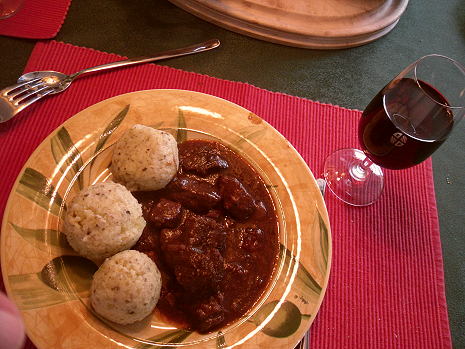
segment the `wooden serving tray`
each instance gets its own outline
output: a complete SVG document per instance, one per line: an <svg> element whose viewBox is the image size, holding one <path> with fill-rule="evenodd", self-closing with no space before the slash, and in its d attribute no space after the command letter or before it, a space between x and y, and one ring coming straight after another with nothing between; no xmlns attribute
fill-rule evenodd
<svg viewBox="0 0 465 349"><path fill-rule="evenodd" d="M292 46L316 49L334 49L352 47L362 45L375 40L392 30L407 7L408 0L168 0L173 4L203 19L236 32L264 40Z"/></svg>

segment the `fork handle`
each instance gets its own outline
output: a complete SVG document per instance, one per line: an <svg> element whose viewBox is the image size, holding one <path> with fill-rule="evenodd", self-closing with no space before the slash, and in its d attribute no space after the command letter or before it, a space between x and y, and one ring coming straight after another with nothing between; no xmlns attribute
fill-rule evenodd
<svg viewBox="0 0 465 349"><path fill-rule="evenodd" d="M130 66L138 64L147 63L160 60L177 57L192 54L210 50L219 46L221 42L217 39L213 39L201 43L189 46L182 48L170 50L158 53L154 56L148 57L144 56L142 57L132 58L120 61L110 63L88 68L71 75L72 78L75 78L80 75L87 73L95 72L110 69L127 66Z"/></svg>

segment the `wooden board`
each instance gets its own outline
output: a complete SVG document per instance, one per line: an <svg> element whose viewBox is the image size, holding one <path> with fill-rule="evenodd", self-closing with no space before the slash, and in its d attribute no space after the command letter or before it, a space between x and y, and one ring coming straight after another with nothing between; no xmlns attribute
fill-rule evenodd
<svg viewBox="0 0 465 349"><path fill-rule="evenodd" d="M318 49L334 49L358 46L375 40L386 34L395 27L400 17L407 7L408 0L168 0L175 5L201 18L220 26L246 35L264 40L291 46Z"/></svg>

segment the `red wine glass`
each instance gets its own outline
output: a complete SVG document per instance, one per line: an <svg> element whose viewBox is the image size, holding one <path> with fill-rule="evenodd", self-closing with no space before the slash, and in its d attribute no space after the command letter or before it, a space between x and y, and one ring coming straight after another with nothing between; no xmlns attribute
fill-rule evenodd
<svg viewBox="0 0 465 349"><path fill-rule="evenodd" d="M358 135L362 150L354 149L341 149L332 154L326 159L324 167L324 176L330 190L341 200L351 205L362 206L371 204L377 200L382 193L384 184L382 167L389 169L404 169L419 164L430 156L446 139L465 114L465 67L457 61L442 55L432 54L419 59L407 67L384 87L373 99L365 109L359 122Z"/></svg>
<svg viewBox="0 0 465 349"><path fill-rule="evenodd" d="M22 6L24 0L0 0L0 20L8 18L14 15Z"/></svg>

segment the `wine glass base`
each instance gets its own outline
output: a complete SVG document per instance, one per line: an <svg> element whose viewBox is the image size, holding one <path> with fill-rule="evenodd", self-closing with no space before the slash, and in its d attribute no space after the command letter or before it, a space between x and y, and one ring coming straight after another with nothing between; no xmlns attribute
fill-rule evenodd
<svg viewBox="0 0 465 349"><path fill-rule="evenodd" d="M362 151L355 149L342 149L333 153L326 159L324 167L324 177L329 188L332 193L341 200L348 204L356 206L366 206L371 204L379 198L383 190L384 185L383 172L379 166L371 162Z"/></svg>

